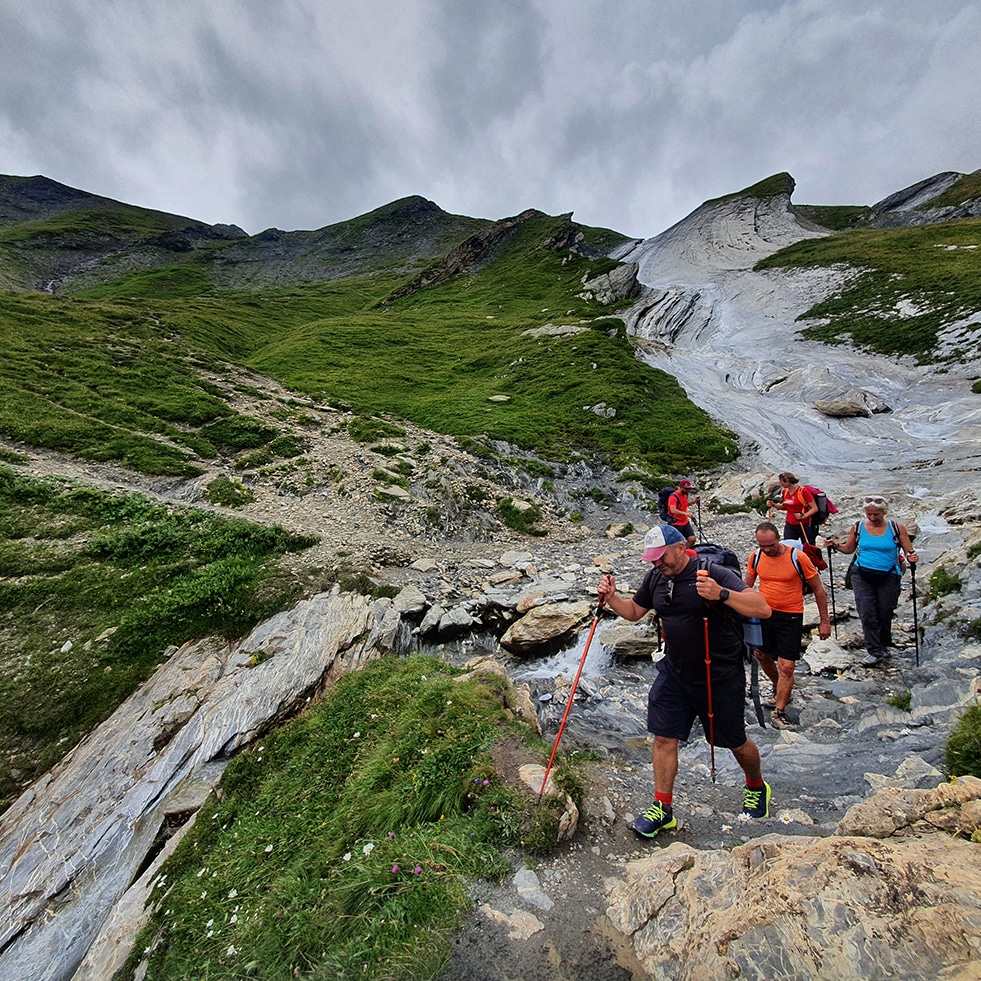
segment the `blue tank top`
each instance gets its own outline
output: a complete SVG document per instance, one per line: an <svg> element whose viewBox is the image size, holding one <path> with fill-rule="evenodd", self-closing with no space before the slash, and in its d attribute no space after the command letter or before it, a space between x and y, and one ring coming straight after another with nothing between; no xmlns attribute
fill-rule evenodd
<svg viewBox="0 0 981 981"><path fill-rule="evenodd" d="M890 572L900 576L901 572L898 563L897 547L894 537L894 528L892 522L888 522L882 535L873 535L868 532L863 520L859 525L857 542L859 553L856 559L856 567L871 571Z"/></svg>

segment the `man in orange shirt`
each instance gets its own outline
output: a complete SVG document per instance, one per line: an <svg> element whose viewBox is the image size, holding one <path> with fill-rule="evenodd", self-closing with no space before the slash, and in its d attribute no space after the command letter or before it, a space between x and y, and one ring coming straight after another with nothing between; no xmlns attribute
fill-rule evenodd
<svg viewBox="0 0 981 981"><path fill-rule="evenodd" d="M760 591L773 611L772 616L762 622L762 649L752 651L761 667L773 683L776 691L772 720L775 728L788 729L793 727L785 712L793 690L795 665L801 654L801 642L803 630L803 595L805 582L813 592L820 616L819 637L827 640L831 631L826 592L817 570L805 553L782 543L776 526L769 522L763 522L756 527L757 550L748 558L745 582L751 587L760 579Z"/></svg>

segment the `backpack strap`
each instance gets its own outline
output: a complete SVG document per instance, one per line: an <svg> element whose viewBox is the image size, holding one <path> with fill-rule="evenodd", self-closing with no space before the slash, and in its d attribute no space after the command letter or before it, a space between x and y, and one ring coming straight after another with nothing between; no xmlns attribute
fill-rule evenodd
<svg viewBox="0 0 981 981"><path fill-rule="evenodd" d="M791 561L796 571L802 582L807 582L801 566L797 549L791 547Z"/></svg>
<svg viewBox="0 0 981 981"><path fill-rule="evenodd" d="M750 557L747 564L747 569L750 570L758 575L757 569L759 560L762 551L759 547Z"/></svg>

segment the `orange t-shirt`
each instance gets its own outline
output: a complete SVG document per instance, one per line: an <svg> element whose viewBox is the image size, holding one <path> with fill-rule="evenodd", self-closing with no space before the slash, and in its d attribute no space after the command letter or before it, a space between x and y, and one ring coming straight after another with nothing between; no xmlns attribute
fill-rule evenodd
<svg viewBox="0 0 981 981"><path fill-rule="evenodd" d="M803 613L803 583L794 566L790 547L786 545L784 554L774 558L761 551L758 565L754 568L752 564L755 552L750 555L747 568L757 573L761 592L772 610L790 613ZM812 577L818 572L810 559L802 551L798 550L798 557L801 569L806 580Z"/></svg>

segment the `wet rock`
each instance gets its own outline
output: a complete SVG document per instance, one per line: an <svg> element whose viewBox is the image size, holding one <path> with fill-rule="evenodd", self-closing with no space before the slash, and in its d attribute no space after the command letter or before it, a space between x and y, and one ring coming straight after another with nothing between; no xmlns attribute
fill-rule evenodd
<svg viewBox="0 0 981 981"><path fill-rule="evenodd" d="M526 656L541 652L550 652L568 638L589 619L592 609L589 603L582 602L574 603L561 602L534 608L509 627L500 640L501 646L515 655Z"/></svg>

